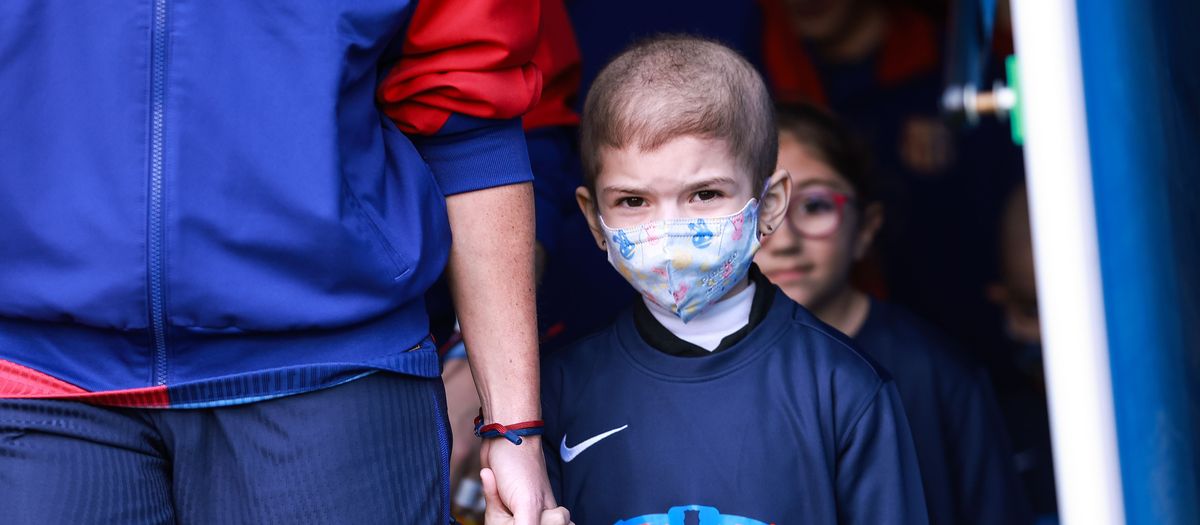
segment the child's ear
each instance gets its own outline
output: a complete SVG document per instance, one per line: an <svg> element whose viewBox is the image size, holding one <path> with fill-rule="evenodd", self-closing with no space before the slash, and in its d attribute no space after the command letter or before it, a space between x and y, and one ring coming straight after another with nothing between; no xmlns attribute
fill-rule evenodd
<svg viewBox="0 0 1200 525"><path fill-rule="evenodd" d="M586 219L590 230L598 247L603 251L607 250L605 235L603 230L599 222L599 216L596 207L596 203L590 192L584 185L577 188L575 193L578 206Z"/></svg>
<svg viewBox="0 0 1200 525"><path fill-rule="evenodd" d="M863 209L859 227L855 239L853 256L855 261L861 260L867 253L875 238L882 226L884 219L883 207L881 203L875 202L870 204Z"/></svg>
<svg viewBox="0 0 1200 525"><path fill-rule="evenodd" d="M761 199L759 207L759 214L758 227L760 236L768 235L778 230L786 218L792 183L789 173L783 169L779 169L767 180L767 187Z"/></svg>

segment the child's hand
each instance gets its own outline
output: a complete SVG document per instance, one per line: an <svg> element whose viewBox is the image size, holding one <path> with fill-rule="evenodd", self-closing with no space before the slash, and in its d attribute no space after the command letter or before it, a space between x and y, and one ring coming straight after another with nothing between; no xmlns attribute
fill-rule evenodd
<svg viewBox="0 0 1200 525"><path fill-rule="evenodd" d="M494 473L488 468L483 468L480 473L486 505L486 510L484 520L485 525L511 525L515 522L512 514L501 502L498 492ZM570 520L569 512L562 506L542 512L540 525L575 525Z"/></svg>

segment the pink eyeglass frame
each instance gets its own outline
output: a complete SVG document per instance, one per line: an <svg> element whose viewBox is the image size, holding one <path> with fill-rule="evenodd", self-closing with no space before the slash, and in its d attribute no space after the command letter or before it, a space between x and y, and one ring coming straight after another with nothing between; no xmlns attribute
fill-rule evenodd
<svg viewBox="0 0 1200 525"><path fill-rule="evenodd" d="M820 190L812 190L800 192L792 197L799 197L807 195L826 195L830 196L836 207L837 218L827 232L818 234L814 234L804 231L796 225L796 220L793 219L793 210L789 209L787 222L795 233L805 238L812 239L825 239L830 237L836 233L844 218L846 204L854 201L853 197L845 193L833 190L822 189ZM798 205L802 200L798 198L794 198L788 208Z"/></svg>

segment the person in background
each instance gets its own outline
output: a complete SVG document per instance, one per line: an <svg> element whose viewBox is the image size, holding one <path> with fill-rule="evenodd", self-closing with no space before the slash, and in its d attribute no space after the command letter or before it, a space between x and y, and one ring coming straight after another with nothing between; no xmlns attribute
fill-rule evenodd
<svg viewBox="0 0 1200 525"><path fill-rule="evenodd" d="M791 175L793 194L786 224L765 241L755 260L765 275L785 293L827 323L853 338L859 347L890 372L897 385L913 434L931 524L1029 524L1032 520L1011 464L1011 457L991 388L982 371L968 365L940 332L897 305L874 299L851 285L851 267L865 255L883 223L883 211L865 155L851 135L833 116L809 104L777 107L779 130L779 166Z"/></svg>
<svg viewBox="0 0 1200 525"><path fill-rule="evenodd" d="M1012 438L1016 466L1040 523L1056 523L1057 507L1052 450L1042 356L1040 323L1027 192L1023 183L1009 193L1000 226L1001 273L999 281L989 287L989 297L1004 311L1006 342L1010 357L1009 365L996 375L997 394Z"/></svg>
<svg viewBox="0 0 1200 525"><path fill-rule="evenodd" d="M1001 315L986 299L985 288L996 272L995 222L1003 203L1004 191L1023 176L1021 150L1011 144L1006 127L989 120L971 129L951 129L942 119L940 105L943 90L944 30L938 19L911 7L905 0L764 0L763 61L776 100L787 103L806 102L829 108L867 144L875 159L880 199L888 208L888 218L876 241L879 258L869 257L859 272L883 277L863 285L929 320L960 343L958 348L990 368L1005 356L997 342L1001 334Z"/></svg>
<svg viewBox="0 0 1200 525"><path fill-rule="evenodd" d="M833 329L790 300L751 266L761 238L783 227L791 181L777 166L776 132L770 98L759 74L736 51L704 39L665 35L633 46L603 69L588 96L580 129L585 182L577 191L579 207L590 224L593 242L643 298L609 327L545 358L543 369L544 445L553 488L578 522L591 524L698 523L775 523L918 524L927 522L916 456L898 394L888 375Z"/></svg>
<svg viewBox="0 0 1200 525"><path fill-rule="evenodd" d="M1000 225L1001 260L1000 269L1000 281L988 287L988 297L1004 311L1005 331L1009 340L1023 348L1015 360L1019 367L1032 375L1041 369L1041 333L1027 191L1023 183L1008 194Z"/></svg>

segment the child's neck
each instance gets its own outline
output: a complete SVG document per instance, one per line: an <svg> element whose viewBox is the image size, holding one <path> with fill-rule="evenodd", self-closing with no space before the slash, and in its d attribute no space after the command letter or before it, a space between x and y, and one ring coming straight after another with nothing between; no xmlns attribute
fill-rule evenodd
<svg viewBox="0 0 1200 525"><path fill-rule="evenodd" d="M718 303L735 296L748 288L752 283L748 275L742 278L742 280L733 286L722 298L717 301Z"/></svg>
<svg viewBox="0 0 1200 525"><path fill-rule="evenodd" d="M818 318L850 337L855 337L865 322L870 310L870 300L867 295L847 285L830 299L819 305L815 305L811 310Z"/></svg>
<svg viewBox="0 0 1200 525"><path fill-rule="evenodd" d="M755 288L747 276L724 296L686 323L665 309L647 301L643 301L651 313L660 324L677 337L711 352L717 349L724 338L736 332L749 323L749 318L755 292Z"/></svg>

